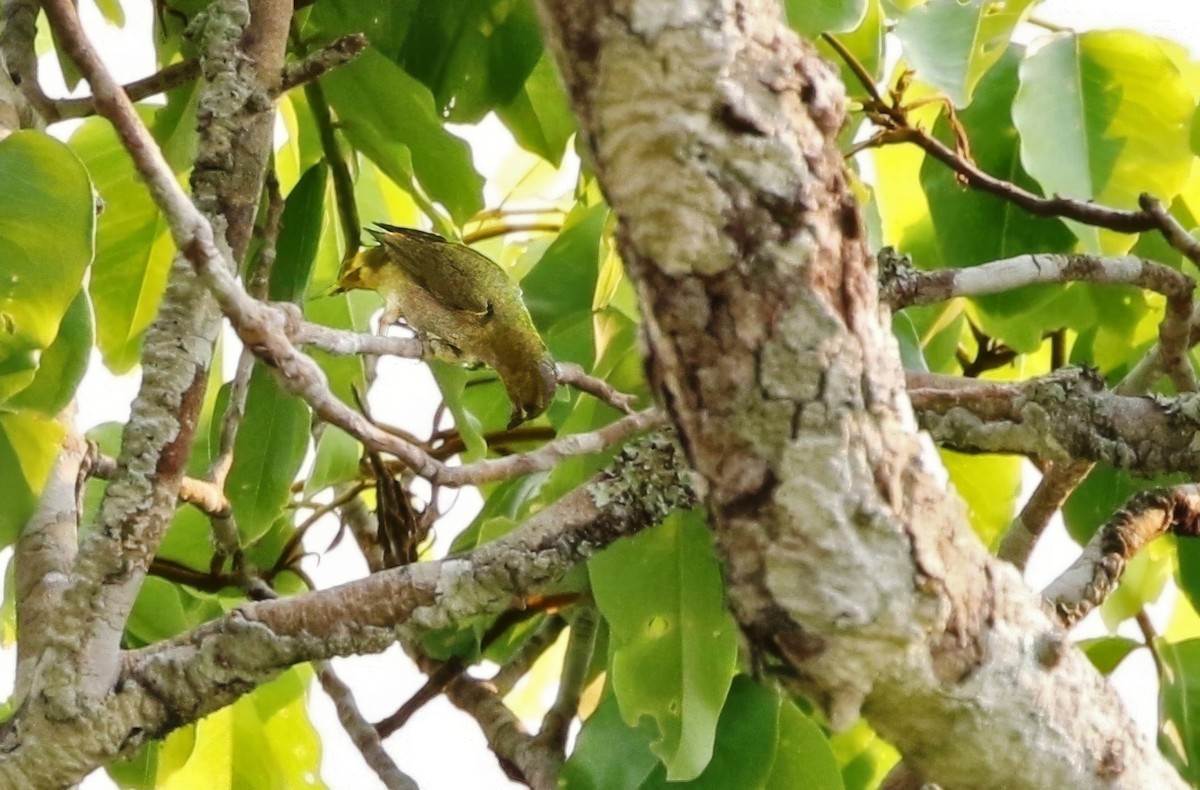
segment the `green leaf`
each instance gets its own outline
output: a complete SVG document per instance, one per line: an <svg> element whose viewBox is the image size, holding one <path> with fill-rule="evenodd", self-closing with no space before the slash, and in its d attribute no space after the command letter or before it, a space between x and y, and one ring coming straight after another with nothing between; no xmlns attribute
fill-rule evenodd
<svg viewBox="0 0 1200 790"><path fill-rule="evenodd" d="M940 454L955 489L968 505L972 528L986 546L995 546L1006 531L1014 515L1017 499L1021 491L1021 459L1016 456L986 455L965 455L942 449Z"/></svg>
<svg viewBox="0 0 1200 790"><path fill-rule="evenodd" d="M308 169L288 196L281 219L276 261L270 276L269 298L274 301L301 302L305 294L317 254L319 238L323 225L328 166L322 161Z"/></svg>
<svg viewBox="0 0 1200 790"><path fill-rule="evenodd" d="M58 334L47 350L41 355L37 371L31 383L8 402L10 408L36 410L47 416L56 416L72 399L87 367L94 338L91 308L86 291L80 290L66 312L60 325Z"/></svg>
<svg viewBox="0 0 1200 790"><path fill-rule="evenodd" d="M1027 58L1020 67L1021 85L1012 109L1015 126L1020 131L1023 163L1045 192L1126 209L1136 207L1139 194L1146 192L1169 204L1182 189L1191 170L1190 127L1196 104L1183 75L1152 38L1129 31L1097 31L1056 37ZM1125 252L1134 239L1071 224L1089 252Z"/></svg>
<svg viewBox="0 0 1200 790"><path fill-rule="evenodd" d="M815 38L822 33L834 33L852 30L861 23L867 11L868 0L784 0L784 5L789 25L808 38Z"/></svg>
<svg viewBox="0 0 1200 790"><path fill-rule="evenodd" d="M1160 750L1192 787L1200 783L1200 640L1193 639L1173 644L1161 639L1155 642L1161 661L1159 704L1160 728L1158 743Z"/></svg>
<svg viewBox="0 0 1200 790"><path fill-rule="evenodd" d="M770 790L843 790L842 778L827 739L818 726L776 691L766 689L744 676L735 677L720 716L712 758L700 776L684 781L667 780L665 769L650 750L655 730L645 719L635 728L623 721L614 694L607 690L598 708L584 724L575 750L565 765L562 776L565 790L605 790L609 788L637 788L641 790L724 790L728 788L766 788Z"/></svg>
<svg viewBox="0 0 1200 790"><path fill-rule="evenodd" d="M85 271L92 259L95 228L92 188L86 168L67 146L42 132L17 131L0 142L0 235L0 400L32 382L37 355L54 341L66 312L80 291Z"/></svg>
<svg viewBox="0 0 1200 790"><path fill-rule="evenodd" d="M13 413L0 413L0 499L5 505L0 509L0 547L8 546L15 542L21 530L33 513L58 455L64 431L62 425L55 420L30 411Z"/></svg>
<svg viewBox="0 0 1200 790"><path fill-rule="evenodd" d="M581 312L591 313L601 260L601 240L609 212L606 205L598 204L590 207L577 206L565 220L563 229L535 266L521 281L525 302L538 329L545 334L557 322L566 320Z"/></svg>
<svg viewBox="0 0 1200 790"><path fill-rule="evenodd" d="M326 425L318 441L312 470L305 481L305 493L308 495L328 487L348 482L357 478L359 470L359 461L362 456L362 446L358 441L336 426Z"/></svg>
<svg viewBox="0 0 1200 790"><path fill-rule="evenodd" d="M929 157L921 168L921 178L939 245L948 267L963 267L1029 253L1069 252L1076 242L1073 234L1059 219L1033 217L1012 203L974 189L964 189L947 166ZM1038 186L1021 166L1019 138L1011 120L1011 107L1018 88L1018 70L1021 48L1011 47L979 82L973 103L957 116L971 143L971 155L982 170L1037 194ZM1031 286L975 299L983 332L1023 352L1033 351L1041 344L1043 332L1061 327L1061 307L1041 309L1064 290L1058 286ZM934 129L943 142L952 143L952 134L943 118Z"/></svg>
<svg viewBox="0 0 1200 790"><path fill-rule="evenodd" d="M191 725L172 732L162 744L155 765L155 786L163 788L203 787L207 790L236 790L240 788L325 788L320 776L320 741L308 717L306 706L306 692L311 672L307 667L294 667L228 706Z"/></svg>
<svg viewBox="0 0 1200 790"><path fill-rule="evenodd" d="M372 160L395 182L415 195L414 176L431 198L442 203L460 225L483 207L482 179L475 170L468 145L445 130L435 110L432 96L426 87L373 48L369 48L352 63L334 70L321 79L327 96L338 117L339 126L350 142Z"/></svg>
<svg viewBox="0 0 1200 790"><path fill-rule="evenodd" d="M774 763L765 787L780 790L791 788L810 788L814 790L842 790L845 785L829 740L821 729L789 700L783 699L779 710L778 741L774 756Z"/></svg>
<svg viewBox="0 0 1200 790"><path fill-rule="evenodd" d="M96 6L106 22L119 28L124 28L126 21L125 15L119 0L95 0Z"/></svg>
<svg viewBox="0 0 1200 790"><path fill-rule="evenodd" d="M152 644L174 637L222 614L221 606L213 597L193 592L186 588L155 576L148 576L140 589L126 626L126 640L133 648Z"/></svg>
<svg viewBox="0 0 1200 790"><path fill-rule="evenodd" d="M865 720L859 720L854 726L831 737L830 744L836 760L841 767L842 778L847 790L874 790L879 787L891 769L900 759L896 749L877 735Z"/></svg>
<svg viewBox="0 0 1200 790"><path fill-rule="evenodd" d="M884 18L879 0L867 0L861 20L856 28L838 35L837 39L876 82L881 79L884 62L883 52L884 38ZM850 95L861 95L864 89L860 83L859 78L837 52L824 39L815 39L818 49L825 58L838 66L842 81ZM792 0L787 5L791 21L791 10L800 0ZM843 3L843 7L851 4Z"/></svg>
<svg viewBox="0 0 1200 790"><path fill-rule="evenodd" d="M521 147L544 158L556 167L560 166L569 138L575 131L575 120L550 55L543 54L534 67L524 85L511 100L495 107L495 111Z"/></svg>
<svg viewBox="0 0 1200 790"><path fill-rule="evenodd" d="M235 442L234 457L226 486L226 491L243 540L250 541L263 534L283 511L289 499L291 483L295 478L307 448L311 414L304 402L283 390L273 373L259 365L255 369L251 377L244 416Z"/></svg>
<svg viewBox="0 0 1200 790"><path fill-rule="evenodd" d="M626 724L622 717L616 698L609 687L593 714L582 725L575 748L563 768L561 779L564 790L608 790L612 788L641 788L654 770L661 764L649 748L655 734L653 724L645 719L635 728Z"/></svg>
<svg viewBox="0 0 1200 790"><path fill-rule="evenodd" d="M1143 646L1141 643L1124 637L1114 636L1109 636L1082 640L1076 644L1085 654L1099 672L1104 675L1110 675L1122 661L1134 650Z"/></svg>
<svg viewBox="0 0 1200 790"><path fill-rule="evenodd" d="M432 91L441 114L449 121L457 123L475 123L496 106L510 102L517 95L542 53L541 41L536 14L529 0L422 0L416 4L408 33L396 61Z"/></svg>
<svg viewBox="0 0 1200 790"><path fill-rule="evenodd" d="M970 0L966 2L934 0L900 17L895 32L904 44L904 58L912 64L919 80L935 87L946 94L957 107L964 107L970 103L976 85L1005 52L1014 30L1036 0Z"/></svg>
<svg viewBox="0 0 1200 790"><path fill-rule="evenodd" d="M97 342L107 366L115 373L127 372L138 361L141 338L156 314L174 253L173 243L145 186L136 175L130 159L106 120L97 118L87 120L71 138L70 145L85 163L104 204L96 229L96 257L88 287L95 311Z"/></svg>
<svg viewBox="0 0 1200 790"><path fill-rule="evenodd" d="M625 721L633 725L646 715L656 722L659 737L650 747L666 766L668 778L673 781L698 777L711 758L718 717L734 674L737 650L736 628L724 605L723 584L703 517L698 511L669 516L662 525L608 548L588 563L597 605L610 626L613 651L610 667L611 680Z"/></svg>

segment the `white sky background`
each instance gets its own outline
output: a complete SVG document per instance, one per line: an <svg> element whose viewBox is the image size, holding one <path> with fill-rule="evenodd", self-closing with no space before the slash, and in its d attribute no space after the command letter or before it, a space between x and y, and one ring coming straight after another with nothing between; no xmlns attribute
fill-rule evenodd
<svg viewBox="0 0 1200 790"><path fill-rule="evenodd" d="M426 790L516 787L500 771L474 721L438 697L385 743L397 764ZM1170 38L1188 47L1194 57L1200 57L1200 4L1175 0L1047 0L1036 8L1037 17L1080 30L1130 28ZM425 678L396 647L382 654L334 661L340 675L349 683L364 714L373 722L391 713L419 687ZM101 20L91 1L80 3L85 23L117 79L124 84L154 72L150 4L144 0L123 0L127 23L124 29L115 29ZM402 381L396 388L377 387L372 398L372 408L383 419L423 432L437 391L424 366L407 361L385 360L381 367L381 381ZM378 787L380 783L341 729L329 699L315 685L311 697L313 719L323 739L322 778L335 790ZM101 422L126 419L138 376L112 377L95 357L79 393L80 427L86 430ZM1156 731L1157 693L1151 660L1145 650L1133 653L1112 677L1140 725L1149 733ZM1055 577L1078 551L1058 522L1039 543L1026 573L1032 585L1039 588ZM514 148L508 133L491 117L482 130L464 133L472 144L478 169L490 179ZM349 540L306 568L323 588L365 575L367 568ZM461 495L448 522L440 526L443 540L452 537L478 509L478 497L472 490ZM48 94L65 94L56 64L51 56L41 60L41 72ZM15 651L0 651L0 695L11 691ZM315 552L323 551L334 534L332 524L313 529L306 544ZM1171 589L1150 613L1161 628L1173 605L1175 594ZM1076 636L1092 636L1107 633L1098 617L1092 616L1077 629ZM81 783L85 790L113 787L106 774L100 770ZM545 689L541 704L518 706L533 714L527 724L536 727L539 711L551 701L553 689ZM390 391L411 394L413 400L386 397ZM231 350L225 357L232 364L237 354ZM499 196L489 195L489 205Z"/></svg>

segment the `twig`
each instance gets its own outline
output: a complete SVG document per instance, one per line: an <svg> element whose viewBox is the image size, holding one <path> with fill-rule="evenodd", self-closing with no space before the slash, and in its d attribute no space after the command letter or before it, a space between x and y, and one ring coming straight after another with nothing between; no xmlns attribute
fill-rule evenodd
<svg viewBox="0 0 1200 790"><path fill-rule="evenodd" d="M1139 198L1139 204L1153 219L1157 228L1172 247L1179 251L1194 264L1200 267L1200 244L1164 206L1159 200L1148 194L1141 194Z"/></svg>
<svg viewBox="0 0 1200 790"><path fill-rule="evenodd" d="M1059 511L1075 488L1083 481L1094 466L1091 462L1065 462L1052 464L1044 474L1029 499L1008 527L997 552L998 557L1011 563L1022 571L1025 567L1034 547L1055 513Z"/></svg>
<svg viewBox="0 0 1200 790"><path fill-rule="evenodd" d="M907 108L901 105L897 97L883 98L870 76L849 51L834 36L822 36L854 72L869 96L862 105L870 119L882 128L871 144L913 143L952 169L966 184L1014 203L1034 215L1066 218L1124 233L1137 233L1157 227L1155 221L1147 212L1115 209L1101 206L1094 203L1055 196L1046 198L985 172L964 156L923 130L911 124L907 116Z"/></svg>
<svg viewBox="0 0 1200 790"><path fill-rule="evenodd" d="M362 33L352 33L339 38L330 44L285 67L279 93L283 93L302 84L313 82L326 73L357 58L365 49L368 44L367 38Z"/></svg>
<svg viewBox="0 0 1200 790"><path fill-rule="evenodd" d="M329 661L313 662L322 688L335 704L339 720L366 762L378 776L388 790L417 790L418 786L414 780L401 771L385 750L375 728L364 718L355 701L351 689L336 675Z"/></svg>
<svg viewBox="0 0 1200 790"><path fill-rule="evenodd" d="M554 751L539 742L530 734L498 695L483 683L459 675L445 689L446 697L456 706L477 720L490 747L510 777L526 784L534 790L555 790L562 760Z"/></svg>
<svg viewBox="0 0 1200 790"><path fill-rule="evenodd" d="M1066 627L1072 626L1103 601L1117 586L1128 562L1151 540L1167 533L1190 537L1200 537L1200 485L1191 484L1167 488L1161 488L1137 493L1096 532L1076 561L1045 589L1043 595Z"/></svg>
<svg viewBox="0 0 1200 790"><path fill-rule="evenodd" d="M381 738L386 738L404 726L415 713L444 691L451 682L460 677L467 667L466 662L456 656L441 662L422 656L419 652L413 657L428 676L427 681L393 713L373 726ZM548 611L555 612L563 606L573 603L579 596L572 594L526 600L522 608L510 609L499 616L487 630L480 640L480 652L485 651L511 628L537 614ZM419 648L409 649L410 655Z"/></svg>
<svg viewBox="0 0 1200 790"><path fill-rule="evenodd" d="M4 0L0 6L0 63L8 72L14 85L18 88L29 107L20 109L22 126L37 126L54 120L54 106L42 91L38 78L37 57L35 49L36 23L39 7L37 0ZM29 117L28 110L32 110L36 117Z"/></svg>
<svg viewBox="0 0 1200 790"><path fill-rule="evenodd" d="M1186 353L1191 332L1190 323L1193 309L1192 294L1196 284L1192 278L1167 266L1134 256L1109 257L1086 254L1031 254L964 268L948 268L930 272L918 271L906 258L890 253L886 248L879 253L881 296L897 308L928 304L960 296L972 297L1002 292L1029 285L1082 281L1103 284L1135 285L1164 295L1167 301L1164 317L1160 324L1157 357L1160 368L1169 374L1178 391L1188 392L1197 390L1196 376ZM1178 229L1178 224L1167 216L1163 222ZM1146 205L1157 205L1147 198Z"/></svg>
<svg viewBox="0 0 1200 790"><path fill-rule="evenodd" d="M167 92L196 79L200 73L200 65L197 59L189 59L172 64L149 76L133 82L122 88L131 102L137 102L154 95ZM60 120L85 117L95 114L96 110L92 96L52 100L56 120Z"/></svg>
<svg viewBox="0 0 1200 790"><path fill-rule="evenodd" d="M1135 620L1143 636L1145 646L1149 652L1156 668L1156 674L1160 679L1164 677L1164 664L1157 643L1158 635L1144 607L1139 609L1135 616Z"/></svg>
<svg viewBox="0 0 1200 790"><path fill-rule="evenodd" d="M342 260L348 260L359 250L361 227L354 190L353 180L346 160L338 143L330 110L320 83L313 80L305 86L305 95L317 126L324 155L332 176L336 203L345 246Z"/></svg>
<svg viewBox="0 0 1200 790"><path fill-rule="evenodd" d="M1012 383L973 381L963 384L961 379L930 374L909 374L909 395L921 426L930 432L936 442L961 452L1012 453L1041 458L1055 463L1104 462L1145 476L1182 471L1200 475L1200 453L1191 440L1200 424L1200 395L1190 394L1174 397L1127 397L1106 390L1095 371L1068 367L1034 379Z"/></svg>
<svg viewBox="0 0 1200 790"><path fill-rule="evenodd" d="M518 233L541 232L556 233L562 230L562 222L533 222L522 224L501 224L486 228L482 227L472 232L463 234L462 243L469 245L497 237Z"/></svg>
<svg viewBox="0 0 1200 790"><path fill-rule="evenodd" d="M588 670L593 659L598 623L598 615L594 607L584 606L578 608L570 627L570 633L560 677L559 686L555 701L544 717L536 739L560 755L564 756L570 724L578 713L579 701L588 679Z"/></svg>
<svg viewBox="0 0 1200 790"><path fill-rule="evenodd" d="M590 375L579 365L572 363L556 363L556 372L559 383L568 384L595 397L613 407L627 414L632 413L636 400L635 396L620 392L602 379Z"/></svg>
<svg viewBox="0 0 1200 790"><path fill-rule="evenodd" d="M562 616L554 615L546 618L538 628L517 651L509 661L500 667L488 682L498 695L503 698L510 693L518 681L527 674L536 662L557 640L567 624Z"/></svg>
<svg viewBox="0 0 1200 790"><path fill-rule="evenodd" d="M180 500L195 507L210 517L219 518L230 513L230 504L221 488L208 481L189 477L182 478L178 496ZM115 458L105 455L98 455L89 472L98 479L109 480L116 474L117 462Z"/></svg>

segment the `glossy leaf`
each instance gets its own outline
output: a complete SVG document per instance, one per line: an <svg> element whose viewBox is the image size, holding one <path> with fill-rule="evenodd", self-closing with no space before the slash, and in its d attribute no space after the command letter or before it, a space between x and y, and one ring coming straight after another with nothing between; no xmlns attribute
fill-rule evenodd
<svg viewBox="0 0 1200 790"><path fill-rule="evenodd" d="M874 790L879 787L888 773L899 760L899 755L895 748L879 737L865 720L859 720L854 726L831 737L830 744L838 764L841 768L842 779L847 790Z"/></svg>
<svg viewBox="0 0 1200 790"><path fill-rule="evenodd" d="M770 790L843 790L842 778L828 741L819 727L780 694L759 685L743 675L733 681L718 724L712 759L702 773L691 780L668 780L665 767L655 759L650 747L655 733L645 721L635 729L623 720L613 694L607 691L597 710L585 722L576 748L563 770L564 790L603 790L607 788L635 788L639 790L724 790L728 788L764 788Z"/></svg>
<svg viewBox="0 0 1200 790"><path fill-rule="evenodd" d="M482 179L474 169L468 145L445 130L434 106L433 98L426 87L374 49L368 48L358 59L329 73L321 79L328 99L337 115L339 127L350 142L372 160L398 185L415 193L414 178L431 198L443 204L455 220L461 223L482 208Z"/></svg>
<svg viewBox="0 0 1200 790"><path fill-rule="evenodd" d="M305 493L311 494L324 488L348 482L356 478L359 471L359 461L362 456L362 446L358 441L336 426L327 425L318 440L312 469L305 481Z"/></svg>
<svg viewBox="0 0 1200 790"><path fill-rule="evenodd" d="M542 52L538 23L531 0L421 0L415 4L410 28L396 59L408 72L421 81L432 91L441 114L451 123L477 122L494 107L512 101L522 87Z"/></svg>
<svg viewBox="0 0 1200 790"><path fill-rule="evenodd" d="M1014 122L1020 133L1023 164L1047 193L1097 202L1117 208L1135 208L1140 193L1149 193L1168 204L1182 189L1192 167L1189 137L1195 102L1183 75L1152 38L1128 31L1098 31L1075 35L1060 35L1030 55L1020 66L1021 85L1012 109ZM1124 252L1134 243L1132 237L1103 234L1091 227L1071 226L1089 251Z"/></svg>
<svg viewBox="0 0 1200 790"><path fill-rule="evenodd" d="M995 546L1005 533L1016 511L1017 499L1021 492L1022 474L1022 461L1018 456L984 455L965 455L942 449L940 454L954 488L967 504L972 528L985 545Z"/></svg>
<svg viewBox="0 0 1200 790"><path fill-rule="evenodd" d="M965 267L1033 252L1048 253L1071 251L1076 237L1058 219L1034 217L1010 202L974 189L964 188L949 167L928 157L921 168L921 178L939 246L948 267ZM1021 50L1013 46L979 82L973 103L957 116L970 141L972 158L982 170L1037 194L1040 190L1021 165L1019 138L1011 120L1011 106L1017 91ZM1041 343L1044 332L1060 328L1061 309L1039 309L1062 292L1061 286L1032 286L978 298L980 327L986 334L1023 352L1034 351ZM946 143L954 144L945 119L941 119L934 130Z"/></svg>
<svg viewBox="0 0 1200 790"><path fill-rule="evenodd" d="M836 33L854 29L861 23L867 11L868 0L785 0L784 5L789 24L795 29L809 38L814 38L823 33Z"/></svg>
<svg viewBox="0 0 1200 790"><path fill-rule="evenodd" d="M697 511L669 516L662 525L614 545L590 560L589 570L598 607L610 626L613 654L610 666L611 679L625 722L633 724L648 716L657 724L658 736L650 748L666 765L668 778L674 781L698 777L711 758L717 722L734 673L737 648L736 629L724 605L721 577L704 521Z"/></svg>
<svg viewBox="0 0 1200 790"><path fill-rule="evenodd" d="M40 358L37 370L31 383L8 402L8 408L36 410L48 417L57 416L73 397L86 371L94 338L91 308L86 291L79 290L63 318L56 337Z"/></svg>
<svg viewBox="0 0 1200 790"><path fill-rule="evenodd" d="M568 140L575 131L575 122L557 72L549 55L543 54L533 68L521 89L507 102L496 107L495 111L521 147L542 157L557 167L561 164Z"/></svg>
<svg viewBox="0 0 1200 790"><path fill-rule="evenodd" d="M273 374L259 365L251 376L245 411L238 433L226 489L243 540L252 540L265 532L282 512L289 498L290 487L298 471L307 448L310 417L308 407L299 399L284 391Z"/></svg>
<svg viewBox="0 0 1200 790"><path fill-rule="evenodd" d="M71 138L70 145L85 163L105 206L97 223L95 261L88 287L95 311L97 343L107 366L115 373L127 372L137 362L142 335L156 314L174 252L174 248L160 215L145 187L135 175L131 161L106 120L90 118Z"/></svg>
<svg viewBox="0 0 1200 790"><path fill-rule="evenodd" d="M1104 675L1110 675L1129 654L1143 645L1139 642L1123 637L1113 636L1081 640L1077 645L1085 654L1099 672Z"/></svg>
<svg viewBox="0 0 1200 790"><path fill-rule="evenodd" d="M1008 47L1013 32L1036 0L934 0L901 16L896 26L896 33L904 45L904 54L920 81L934 86L946 94L957 107L970 105L975 87L991 67L995 65Z"/></svg>
<svg viewBox="0 0 1200 790"><path fill-rule="evenodd" d="M308 169L288 196L281 219L276 261L270 275L269 298L274 301L300 302L305 295L316 258L320 233L323 227L328 167L322 162Z"/></svg>
<svg viewBox="0 0 1200 790"><path fill-rule="evenodd" d="M601 239L609 209L604 205L577 208L565 221L563 229L532 270L522 279L521 284L526 304L537 327L545 333L557 322L591 310L599 273Z"/></svg>
<svg viewBox="0 0 1200 790"><path fill-rule="evenodd" d="M857 62L876 83L881 79L884 62L883 52L884 38L884 18L879 0L866 0L858 26L836 36L839 43L850 52ZM830 45L822 39L815 39L818 49L827 60L837 65L848 95L857 96L865 93L859 77ZM788 4L789 20L793 26L791 7L797 5L800 0L795 0ZM842 3L843 9L848 4Z"/></svg>
<svg viewBox="0 0 1200 790"><path fill-rule="evenodd" d="M32 382L38 354L54 341L64 316L81 289L84 273L92 259L95 226L92 187L86 168L67 146L42 132L17 131L0 142L0 235L0 402Z"/></svg>
<svg viewBox="0 0 1200 790"><path fill-rule="evenodd" d="M310 788L318 790L326 786L320 778L320 742L305 709L306 689L312 670L297 667L290 670L226 707L192 725L173 732L162 744L154 764L156 786L172 790L198 787L234 790L241 788Z"/></svg>
<svg viewBox="0 0 1200 790"><path fill-rule="evenodd" d="M5 504L0 509L0 547L12 545L33 512L58 455L64 429L58 421L30 411L12 413L0 413L0 471L0 500Z"/></svg>
<svg viewBox="0 0 1200 790"><path fill-rule="evenodd" d="M1160 729L1158 743L1161 751L1191 785L1200 784L1200 639L1191 639L1176 644L1157 639L1156 644L1162 668L1159 702Z"/></svg>

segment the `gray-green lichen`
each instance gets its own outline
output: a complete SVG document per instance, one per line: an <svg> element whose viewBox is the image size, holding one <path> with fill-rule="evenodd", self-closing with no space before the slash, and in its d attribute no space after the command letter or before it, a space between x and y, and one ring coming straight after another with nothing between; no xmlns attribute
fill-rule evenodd
<svg viewBox="0 0 1200 790"><path fill-rule="evenodd" d="M647 521L656 522L675 510L690 508L697 500L691 476L682 451L672 431L658 431L630 442L617 455L611 463L588 489L592 501L600 510L640 511Z"/></svg>

